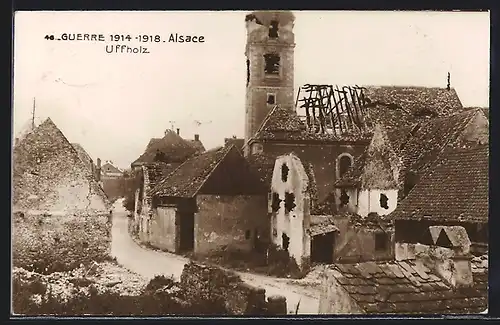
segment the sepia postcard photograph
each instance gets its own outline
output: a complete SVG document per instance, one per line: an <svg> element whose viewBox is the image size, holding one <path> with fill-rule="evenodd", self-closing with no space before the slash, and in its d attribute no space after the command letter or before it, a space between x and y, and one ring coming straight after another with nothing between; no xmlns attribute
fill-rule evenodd
<svg viewBox="0 0 500 325"><path fill-rule="evenodd" d="M12 316L207 316L377 315L381 316L488 314L489 116L490 12L377 11L19 11L14 14L12 158Z"/></svg>

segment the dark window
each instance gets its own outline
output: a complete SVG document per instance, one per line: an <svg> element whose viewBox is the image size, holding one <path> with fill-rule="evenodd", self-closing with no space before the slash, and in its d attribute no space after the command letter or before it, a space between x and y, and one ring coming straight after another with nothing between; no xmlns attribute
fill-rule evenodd
<svg viewBox="0 0 500 325"><path fill-rule="evenodd" d="M251 235L251 234L250 230L246 230L245 235L245 239L248 239L246 240L250 239Z"/></svg>
<svg viewBox="0 0 500 325"><path fill-rule="evenodd" d="M379 198L380 204L380 206L385 209L388 209L389 208L388 203L388 198L385 194L381 193L380 196L380 200Z"/></svg>
<svg viewBox="0 0 500 325"><path fill-rule="evenodd" d="M290 241L290 239L284 232L282 235L282 246L284 250L288 250Z"/></svg>
<svg viewBox="0 0 500 325"><path fill-rule="evenodd" d="M248 59L246 60L247 74L247 81L246 85L248 86L250 79L250 60Z"/></svg>
<svg viewBox="0 0 500 325"><path fill-rule="evenodd" d="M281 177L283 182L287 182L288 177L289 169L285 163L284 163L281 168Z"/></svg>
<svg viewBox="0 0 500 325"><path fill-rule="evenodd" d="M273 193L272 196L272 203L271 205L273 213L278 211L280 207L280 203L281 201L278 193Z"/></svg>
<svg viewBox="0 0 500 325"><path fill-rule="evenodd" d="M389 239L387 234L385 233L376 233L375 236L375 250L378 251L384 251L388 249Z"/></svg>
<svg viewBox="0 0 500 325"><path fill-rule="evenodd" d="M342 189L341 191L340 202L341 207L347 205L349 203L349 199L350 199L346 191L347 190Z"/></svg>
<svg viewBox="0 0 500 325"><path fill-rule="evenodd" d="M295 201L295 197L293 193L290 193L286 192L285 195L285 213L288 213L293 210L296 206Z"/></svg>
<svg viewBox="0 0 500 325"><path fill-rule="evenodd" d="M278 21L272 20L274 21L271 21L269 29L269 37L272 38L278 38Z"/></svg>
<svg viewBox="0 0 500 325"><path fill-rule="evenodd" d="M273 94L268 94L267 97L267 104L271 104L269 105L275 104L275 95Z"/></svg>
<svg viewBox="0 0 500 325"><path fill-rule="evenodd" d="M278 75L279 73L280 62L280 58L278 54L266 54L264 55L265 63L265 74L268 75Z"/></svg>
<svg viewBox="0 0 500 325"><path fill-rule="evenodd" d="M344 155L339 160L339 177L341 177L348 171L351 166L352 162L351 157Z"/></svg>

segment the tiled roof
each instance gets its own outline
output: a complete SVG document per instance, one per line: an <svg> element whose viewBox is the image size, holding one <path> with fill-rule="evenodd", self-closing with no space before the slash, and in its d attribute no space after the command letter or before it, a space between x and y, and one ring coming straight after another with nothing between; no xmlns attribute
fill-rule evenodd
<svg viewBox="0 0 500 325"><path fill-rule="evenodd" d="M431 87L399 86L365 86L364 94L366 99L373 104L377 104L401 109L413 115L447 116L455 113L461 111L463 107L455 90L452 88L448 90L447 88Z"/></svg>
<svg viewBox="0 0 500 325"><path fill-rule="evenodd" d="M237 147L241 151L244 145L244 139L240 138L225 138L224 144L225 146L229 146L233 145Z"/></svg>
<svg viewBox="0 0 500 325"><path fill-rule="evenodd" d="M267 154L263 153L255 154L250 155L246 158L248 162L251 167L261 179L266 186L270 186L272 179L273 172L276 159L276 155Z"/></svg>
<svg viewBox="0 0 500 325"><path fill-rule="evenodd" d="M354 264L335 264L330 267L329 271L365 313L374 314L452 314L477 313L487 309L487 289L484 285L484 277L474 278L474 287L459 289L453 289L418 260L414 261L405 261L373 262L366 262Z"/></svg>
<svg viewBox="0 0 500 325"><path fill-rule="evenodd" d="M263 140L267 141L271 140L292 141L349 141L369 140L369 132L360 133L344 134L341 136L325 133L316 133L306 130L306 127L303 121L302 122L295 111L276 105L268 114L257 131L254 137L255 140Z"/></svg>
<svg viewBox="0 0 500 325"><path fill-rule="evenodd" d="M150 192L151 195L163 197L177 197L192 198L200 192L206 194L239 195L263 195L266 193L261 181L251 168L239 150L235 146L229 147L222 147L214 149L193 157L184 162L170 174L159 182Z"/></svg>
<svg viewBox="0 0 500 325"><path fill-rule="evenodd" d="M171 174L176 168L180 166L180 163L172 163L156 162L148 163L143 166L146 172L148 173L149 179L150 188L154 188L158 182L159 182L164 178Z"/></svg>
<svg viewBox="0 0 500 325"><path fill-rule="evenodd" d="M121 175L122 171L121 170L114 166L110 163L104 163L106 164L102 165L101 169L103 173L120 173Z"/></svg>
<svg viewBox="0 0 500 325"><path fill-rule="evenodd" d="M393 148L403 158L400 175L402 177L405 172L411 171L423 175L427 169L436 159L438 155L448 143L453 143L466 128L468 124L477 113L476 109L455 114L447 117L431 119L431 120L393 130L387 133ZM363 154L355 158L353 165L340 180L336 181L336 186L355 186L359 185L365 163L367 157L365 152Z"/></svg>
<svg viewBox="0 0 500 325"><path fill-rule="evenodd" d="M157 151L163 152L168 162L182 162L201 151L199 144L184 139L175 132L171 130L167 130L164 137L160 139L156 138L152 138L146 148L144 153L135 161L131 165L135 165L153 162Z"/></svg>
<svg viewBox="0 0 500 325"><path fill-rule="evenodd" d="M338 227L334 225L334 219L332 216L326 215L328 216L318 215L311 215L311 223L310 228L305 231L311 236L314 236L323 234L331 232L339 231Z"/></svg>
<svg viewBox="0 0 500 325"><path fill-rule="evenodd" d="M448 149L444 151L436 163L430 170L399 204L395 211L390 215L395 218L407 218L416 219L420 218L438 220L488 222L489 186L489 149L486 144L475 148L459 149Z"/></svg>
<svg viewBox="0 0 500 325"><path fill-rule="evenodd" d="M193 157L184 162L167 177L160 181L155 188L152 189L150 194L160 196L185 197L191 197L195 196L201 187L219 163L224 157L233 147L222 147L210 150L202 154Z"/></svg>
<svg viewBox="0 0 500 325"><path fill-rule="evenodd" d="M200 140L189 140L189 141L194 148L200 153L205 151L205 148L203 144Z"/></svg>
<svg viewBox="0 0 500 325"><path fill-rule="evenodd" d="M457 139L477 112L478 111L468 111L443 118L434 119L420 125L420 126L409 139L403 149L404 161L405 170L419 172L432 164L443 149L446 144L451 143Z"/></svg>

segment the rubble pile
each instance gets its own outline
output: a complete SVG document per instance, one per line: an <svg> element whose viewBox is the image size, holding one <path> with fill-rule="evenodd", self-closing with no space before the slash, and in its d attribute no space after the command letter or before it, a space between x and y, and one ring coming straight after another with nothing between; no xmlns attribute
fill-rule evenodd
<svg viewBox="0 0 500 325"><path fill-rule="evenodd" d="M14 267L13 272L13 279L19 281L24 284L30 284L37 283L39 287L44 288L33 293L32 300L38 303L49 295L56 296L63 302L66 302L77 294L82 293L89 294L91 290L97 290L98 293L111 292L124 296L135 296L140 295L147 284L147 280L115 264L108 262L102 263L94 263L89 267L82 266L69 272L56 272L46 275L28 271L22 268Z"/></svg>

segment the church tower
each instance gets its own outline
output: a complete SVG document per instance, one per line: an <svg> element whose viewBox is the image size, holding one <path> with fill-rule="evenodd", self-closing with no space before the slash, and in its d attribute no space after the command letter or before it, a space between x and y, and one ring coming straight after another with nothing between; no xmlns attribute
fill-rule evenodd
<svg viewBox="0 0 500 325"><path fill-rule="evenodd" d="M294 109L294 46L295 48L293 29L295 17L290 11L257 11L246 16L247 41L245 54L247 67L246 92L245 139L245 144L254 135L269 112L275 105L292 110ZM245 147L245 155L249 154L249 148Z"/></svg>

